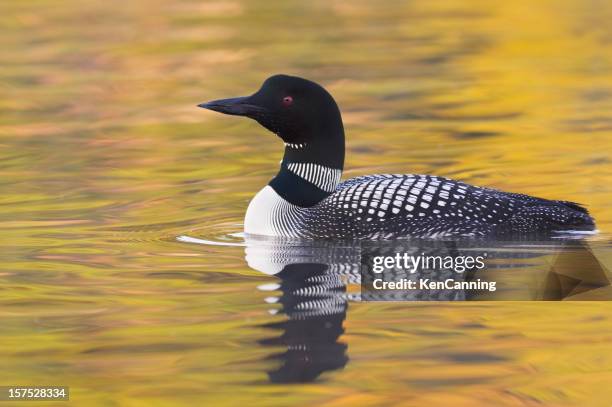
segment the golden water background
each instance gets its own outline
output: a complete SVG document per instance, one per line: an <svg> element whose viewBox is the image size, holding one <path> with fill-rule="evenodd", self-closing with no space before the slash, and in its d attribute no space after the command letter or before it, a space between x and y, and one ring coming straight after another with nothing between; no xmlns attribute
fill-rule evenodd
<svg viewBox="0 0 612 407"><path fill-rule="evenodd" d="M267 334L260 326L283 318L268 313L267 294L255 288L274 279L246 266L243 247L189 245L175 241L183 233L221 242L235 242L249 198L274 175L283 144L252 121L205 112L194 106L202 101L252 93L269 74L288 73L313 79L327 87L341 106L347 134L347 177L376 172L437 174L485 186L585 204L596 219L601 235L593 240L594 253L609 270L612 260L608 235L612 229L612 3L604 1L276 1L62 1L3 1L0 5L0 250L2 262L0 276L0 385L70 385L72 405L301 405L357 405L608 406L612 403L612 306L605 302L576 303L350 304L341 341L348 345L349 362L344 369L323 373L316 382L300 385L269 384L266 374L277 362L268 356L275 351L258 343Z"/></svg>

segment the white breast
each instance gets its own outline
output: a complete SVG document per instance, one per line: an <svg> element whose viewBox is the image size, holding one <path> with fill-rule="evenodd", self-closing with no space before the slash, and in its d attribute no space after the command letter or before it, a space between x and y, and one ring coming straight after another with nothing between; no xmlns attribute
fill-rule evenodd
<svg viewBox="0 0 612 407"><path fill-rule="evenodd" d="M268 185L257 193L250 203L247 210L244 223L244 229L245 233L255 235L275 236L298 237L300 234L300 227L302 222L304 209L290 203L285 200L271 187Z"/></svg>

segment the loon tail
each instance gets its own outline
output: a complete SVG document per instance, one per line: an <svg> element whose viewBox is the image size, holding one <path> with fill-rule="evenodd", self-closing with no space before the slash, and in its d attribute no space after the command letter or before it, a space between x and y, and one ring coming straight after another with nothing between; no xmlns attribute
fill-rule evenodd
<svg viewBox="0 0 612 407"><path fill-rule="evenodd" d="M557 200L556 203L563 205L573 210L577 211L586 215L590 215L588 211L585 207L580 204L574 202Z"/></svg>

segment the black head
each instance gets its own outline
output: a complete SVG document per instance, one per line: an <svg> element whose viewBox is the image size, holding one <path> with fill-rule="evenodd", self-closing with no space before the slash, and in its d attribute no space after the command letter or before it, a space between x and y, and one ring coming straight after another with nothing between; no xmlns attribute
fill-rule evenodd
<svg viewBox="0 0 612 407"><path fill-rule="evenodd" d="M340 112L332 96L321 86L311 81L297 77L285 75L276 75L267 79L258 91L251 96L217 100L198 105L201 107L226 114L244 116L254 119L266 128L276 134L287 143L296 144L311 144L324 145L342 138L342 150L344 146L344 136Z"/></svg>

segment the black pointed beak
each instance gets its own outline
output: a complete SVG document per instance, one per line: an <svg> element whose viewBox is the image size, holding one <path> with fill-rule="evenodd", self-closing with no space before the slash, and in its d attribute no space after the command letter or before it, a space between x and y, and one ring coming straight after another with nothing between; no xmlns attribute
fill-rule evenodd
<svg viewBox="0 0 612 407"><path fill-rule="evenodd" d="M264 111L264 109L250 102L250 97L239 97L233 98L216 100L199 104L198 107L207 109L230 115L249 116Z"/></svg>

